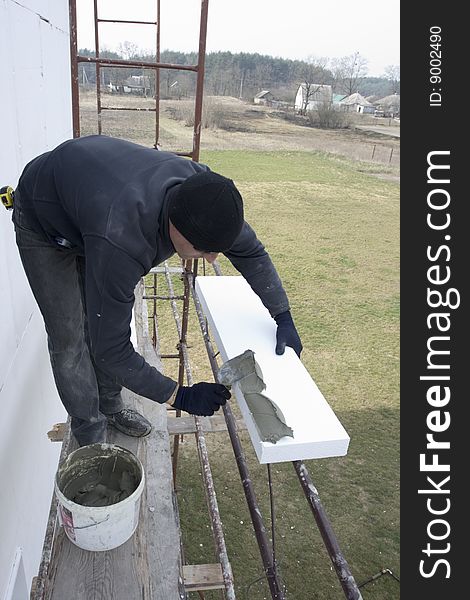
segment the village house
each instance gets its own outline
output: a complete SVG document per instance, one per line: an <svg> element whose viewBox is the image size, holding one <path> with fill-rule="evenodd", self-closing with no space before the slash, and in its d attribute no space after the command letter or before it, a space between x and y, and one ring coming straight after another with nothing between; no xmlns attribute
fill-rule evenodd
<svg viewBox="0 0 470 600"><path fill-rule="evenodd" d="M342 109L348 112L355 112L365 114L373 114L375 111L375 106L367 100L358 92L356 92L348 96L339 102Z"/></svg>
<svg viewBox="0 0 470 600"><path fill-rule="evenodd" d="M264 90L260 92L254 97L254 103L257 104L271 106L272 102L273 102L274 98L273 94L268 90Z"/></svg>
<svg viewBox="0 0 470 600"><path fill-rule="evenodd" d="M390 95L383 98L377 100L374 104L378 112L383 113L383 116L390 117L396 117L400 115L400 95L396 93Z"/></svg>
<svg viewBox="0 0 470 600"><path fill-rule="evenodd" d="M317 110L326 104L328 105L332 104L333 99L332 88L330 85L302 83L299 87L296 94L294 106L297 111L301 112L313 110Z"/></svg>
<svg viewBox="0 0 470 600"><path fill-rule="evenodd" d="M110 82L107 86L108 91L118 93L136 94L145 96L150 93L150 80L149 76L139 75L131 75L122 83L114 83Z"/></svg>

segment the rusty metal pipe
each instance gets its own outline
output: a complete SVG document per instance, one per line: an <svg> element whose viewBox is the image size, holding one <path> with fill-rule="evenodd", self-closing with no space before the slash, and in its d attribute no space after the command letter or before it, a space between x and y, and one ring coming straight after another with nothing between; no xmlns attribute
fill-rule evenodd
<svg viewBox="0 0 470 600"><path fill-rule="evenodd" d="M200 152L200 142L202 119L204 75L207 30L208 10L208 0L201 0L201 6L200 29L198 55L197 76L196 89L195 112L193 139L193 146L192 157L194 161L198 161Z"/></svg>
<svg viewBox="0 0 470 600"><path fill-rule="evenodd" d="M317 525L343 590L345 597L349 600L360 600L362 597L348 564L341 551L336 537L322 504L317 490L313 484L307 469L303 462L299 461L293 461L293 465L295 469L315 519Z"/></svg>
<svg viewBox="0 0 470 600"><path fill-rule="evenodd" d="M271 464L267 464L267 469L269 492L270 502L271 524L271 530L272 550L273 564L276 569L277 568L276 553L275 523L275 514L274 495L272 477L271 468Z"/></svg>
<svg viewBox="0 0 470 600"><path fill-rule="evenodd" d="M99 38L98 21L98 0L94 0L94 27L95 49L96 61L95 59L96 75L96 85L97 107L98 129L98 133L101 134L102 132L101 99L101 73L100 68L101 64L100 61Z"/></svg>
<svg viewBox="0 0 470 600"><path fill-rule="evenodd" d="M173 154L176 154L178 156L187 157L191 157L193 156L193 152L176 152Z"/></svg>
<svg viewBox="0 0 470 600"><path fill-rule="evenodd" d="M97 19L98 22L107 23L113 23L134 24L155 25L156 25L156 22L152 21L142 21L126 20L104 19Z"/></svg>
<svg viewBox="0 0 470 600"><path fill-rule="evenodd" d="M155 67L155 142L154 147L158 149L160 130L160 69ZM157 0L157 12L156 35L156 59L157 65L160 61L160 31L161 33L160 23L161 17L160 0Z"/></svg>
<svg viewBox="0 0 470 600"><path fill-rule="evenodd" d="M71 71L71 85L72 107L72 117L73 137L76 138L80 136L79 98L78 70L77 53L78 55L77 42L77 23L76 0L69 0L69 15L70 37L70 49Z"/></svg>
<svg viewBox="0 0 470 600"><path fill-rule="evenodd" d="M189 318L189 307L190 295L188 287L187 278L183 276L184 289L183 298L183 312L181 326L179 329L180 341L180 345L187 353L187 334ZM180 361L179 376L179 384L183 386L185 373L190 373L190 367L189 358L186 353L185 360ZM192 261L185 261L184 269L191 269ZM175 296L172 286L170 289L170 295ZM172 300L172 306L176 306ZM170 282L171 278L169 278Z"/></svg>
<svg viewBox="0 0 470 600"><path fill-rule="evenodd" d="M144 108L122 107L114 107L102 106L101 108L102 110L121 111L128 111L149 112L154 112L157 110L154 108Z"/></svg>
<svg viewBox="0 0 470 600"><path fill-rule="evenodd" d="M177 70L193 71L194 72L198 70L198 65L181 65L169 63L165 63L142 61L119 59L113 59L97 57L89 57L78 55L76 60L81 63L98 63L104 66L129 67L138 67L157 68Z"/></svg>
<svg viewBox="0 0 470 600"><path fill-rule="evenodd" d="M183 386L184 382L184 373L189 371L190 368L186 345L187 321L185 326L181 321L175 299L175 294L167 262L165 262L165 275L168 291L171 298L171 306L177 330L179 342L178 347L179 352L178 357L179 361L178 384ZM180 436L176 435L174 439L172 459L172 464L173 482L176 486L176 478ZM183 309L184 313L188 311L188 299L187 294L183 296L184 302ZM181 411L177 408L176 413L177 418L181 416Z"/></svg>

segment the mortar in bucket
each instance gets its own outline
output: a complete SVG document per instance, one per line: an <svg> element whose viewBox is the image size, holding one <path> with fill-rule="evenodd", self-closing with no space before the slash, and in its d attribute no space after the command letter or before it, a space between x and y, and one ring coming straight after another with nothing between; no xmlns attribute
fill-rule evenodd
<svg viewBox="0 0 470 600"><path fill-rule="evenodd" d="M81 447L70 454L58 469L55 480L55 492L58 499L59 516L68 538L77 546L85 550L104 551L118 547L129 539L137 528L140 509L140 502L145 480L143 467L139 459L126 449L116 445L100 443Z"/></svg>

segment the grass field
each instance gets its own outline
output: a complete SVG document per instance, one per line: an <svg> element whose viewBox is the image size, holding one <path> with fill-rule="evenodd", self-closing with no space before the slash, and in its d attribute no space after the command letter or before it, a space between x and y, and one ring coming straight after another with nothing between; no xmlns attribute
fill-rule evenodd
<svg viewBox="0 0 470 600"><path fill-rule="evenodd" d="M399 576L399 207L398 165L352 160L362 154L349 152L353 145L370 143L370 137L359 136L352 141L350 132L307 132L316 143L309 144L306 131L286 130L282 121L277 132L270 120L271 133L203 132L201 161L235 181L244 196L246 217L266 246L282 278L304 346L302 360L351 437L348 456L306 462L355 579L360 583L385 568ZM338 600L344 597L291 463L273 465L276 512L275 534L277 559L288 600ZM209 434L206 438L238 600L260 600L270 598L235 461L227 433ZM190 564L214 562L214 551L195 441L189 434L180 447L177 481L178 497L186 561ZM270 528L268 490L266 469L258 464L247 433L240 434L266 526ZM188 329L194 380L213 379L193 311ZM399 584L387 574L361 589L365 600L398 600ZM177 339L167 305L160 304L160 333L163 352L174 352ZM119 124L112 130L121 136L150 144L153 130ZM161 122L164 130L185 136L190 130L166 118ZM224 274L234 273L226 258L219 260ZM222 139L234 142L231 150L216 145ZM336 145L334 153L323 151L333 137ZM205 592L206 600L223 597L217 592ZM170 361L165 362L166 372L174 375ZM398 154L399 140L386 140L395 147ZM283 138L283 145L272 142Z"/></svg>

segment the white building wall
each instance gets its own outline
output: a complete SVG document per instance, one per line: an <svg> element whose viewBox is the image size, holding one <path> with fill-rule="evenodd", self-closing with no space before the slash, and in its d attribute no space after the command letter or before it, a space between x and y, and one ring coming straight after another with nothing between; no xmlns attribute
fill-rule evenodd
<svg viewBox="0 0 470 600"><path fill-rule="evenodd" d="M11 213L0 206L0 304L2 308L0 317L0 480L0 600L27 600L32 578L37 575L53 489L53 482L61 445L48 441L47 432L53 424L64 420L66 415L57 395L49 363L43 322L27 283L15 244ZM0 99L0 186L9 184L15 187L22 169L29 160L72 136L68 0L0 0L0 80L3 84Z"/></svg>
<svg viewBox="0 0 470 600"><path fill-rule="evenodd" d="M294 108L297 110L302 110L303 108L303 97L302 86L299 86L298 90L297 91L294 103Z"/></svg>
<svg viewBox="0 0 470 600"><path fill-rule="evenodd" d="M299 111L305 109L309 111L317 110L323 107L325 103L332 104L333 100L332 87L329 85L311 83L309 96L310 98L306 107L304 106L306 94L304 84L300 85L297 91L294 103L294 108Z"/></svg>

